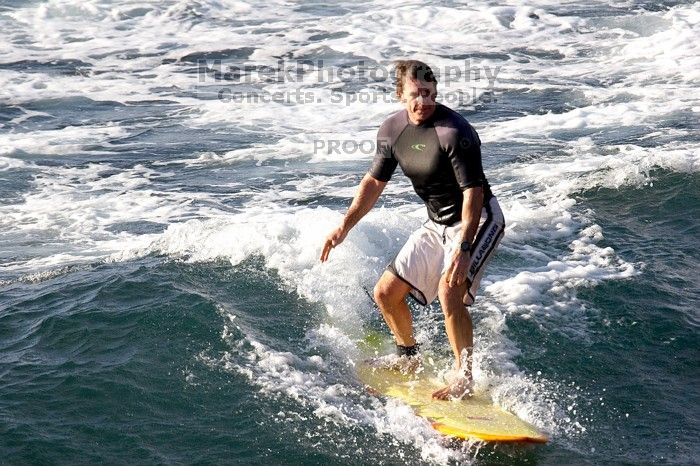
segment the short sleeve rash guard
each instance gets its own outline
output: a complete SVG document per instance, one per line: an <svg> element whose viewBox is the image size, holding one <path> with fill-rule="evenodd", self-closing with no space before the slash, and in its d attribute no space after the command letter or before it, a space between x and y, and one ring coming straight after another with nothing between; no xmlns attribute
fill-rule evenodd
<svg viewBox="0 0 700 466"><path fill-rule="evenodd" d="M462 116L445 106L438 103L430 119L420 125L414 125L409 121L407 111L403 110L393 115L382 124L378 132L377 141L377 151L368 174L381 181L389 181L398 164L411 181L416 192L426 205L430 219L440 224L451 225L461 220L463 190L470 187L482 186L484 190L484 202L493 196L483 171L480 148L481 142L475 130Z"/></svg>

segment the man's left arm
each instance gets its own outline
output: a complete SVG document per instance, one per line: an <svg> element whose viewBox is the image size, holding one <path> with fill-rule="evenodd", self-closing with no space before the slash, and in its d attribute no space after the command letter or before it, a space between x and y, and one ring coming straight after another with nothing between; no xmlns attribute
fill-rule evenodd
<svg viewBox="0 0 700 466"><path fill-rule="evenodd" d="M460 244L465 241L472 245L479 225L479 224L484 197L483 188L479 186L467 188L463 190L462 221L462 225L459 240ZM451 264L446 278L451 287L461 285L466 280L467 274L467 268L470 258L470 250L463 251L458 246L453 255Z"/></svg>
<svg viewBox="0 0 700 466"><path fill-rule="evenodd" d="M483 206L484 197L483 186L466 188L463 192L461 242L466 241L472 244L477 231Z"/></svg>
<svg viewBox="0 0 700 466"><path fill-rule="evenodd" d="M442 134L447 155L454 171L456 180L463 193L463 202L461 216L462 225L459 239L460 243L466 241L471 245L477 232L484 200L484 176L481 158L481 142L475 129L465 121L457 121L451 130L443 130ZM462 285L467 278L467 268L470 257L470 251L463 251L458 247L454 252L450 266L447 272L446 279L451 287Z"/></svg>

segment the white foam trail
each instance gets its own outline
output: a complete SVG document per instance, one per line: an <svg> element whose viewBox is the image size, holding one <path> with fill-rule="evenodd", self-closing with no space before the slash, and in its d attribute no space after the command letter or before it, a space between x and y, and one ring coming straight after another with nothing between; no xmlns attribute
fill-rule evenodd
<svg viewBox="0 0 700 466"><path fill-rule="evenodd" d="M594 285L604 280L629 278L639 273L635 266L617 257L613 249L609 247L602 248L593 243L602 238L601 228L595 225L582 231L580 238L570 244L571 253L558 260L548 262L546 265L519 272L515 276L494 282L485 287L485 291L501 304L508 312L515 313L527 318L543 317L542 322L545 327L549 326L546 318L554 315L558 317L549 331L574 331L579 336L586 336L586 321L576 311L576 289ZM562 327L562 321L567 321L567 327Z"/></svg>
<svg viewBox="0 0 700 466"><path fill-rule="evenodd" d="M57 130L47 130L18 133L0 133L0 155L12 155L21 152L40 154L63 155L72 153L89 152L101 153L93 148L88 151L87 146L103 144L111 139L119 138L129 134L126 130L116 125L98 126L92 125L88 126L70 126Z"/></svg>
<svg viewBox="0 0 700 466"><path fill-rule="evenodd" d="M30 165L34 172L33 188L24 195L20 203L0 205L0 239L17 251L24 260L11 264L3 264L4 269L26 274L48 268L110 259L110 255L129 247L150 244L155 238L148 234L131 234L120 228L112 230L122 224L151 222L157 232L157 226L179 221L191 215L211 215L207 208L188 208L194 200L209 197L204 194L175 192L165 193L152 190L152 181L169 176L165 171L156 172L139 164L130 169L118 169L108 164L89 164L81 167L49 167ZM28 165L12 163L23 167Z"/></svg>
<svg viewBox="0 0 700 466"><path fill-rule="evenodd" d="M346 430L356 425L373 426L379 434L390 434L399 440L388 447L402 453L401 444L420 449L422 460L440 464L452 461L469 461L468 448L461 450L445 448L440 438L427 421L417 418L409 406L389 399L384 403L366 394L360 384L350 385L328 382L329 366L320 355L301 357L290 352L277 351L253 338L248 331L239 324L235 314L228 310L221 309L225 322L222 336L231 346L231 350L218 358L213 358L203 353L198 358L206 364L245 376L264 395L275 398L282 396L295 401L299 406L294 410L277 414L282 419L292 416L305 420L309 414ZM325 339L354 351L355 346L344 333L329 325L322 325L319 331L311 332L312 346Z"/></svg>
<svg viewBox="0 0 700 466"><path fill-rule="evenodd" d="M34 164L24 162L18 159L14 158L4 157L0 156L0 171L6 171L16 169L32 167Z"/></svg>
<svg viewBox="0 0 700 466"><path fill-rule="evenodd" d="M579 108L563 113L549 113L542 115L528 115L515 119L489 125L483 132L483 138L488 141L511 140L541 140L543 136L556 136L565 131L588 131L617 126L635 126L651 120L657 120L659 115L663 115L671 113L679 108L678 102L634 102L614 104L602 104Z"/></svg>

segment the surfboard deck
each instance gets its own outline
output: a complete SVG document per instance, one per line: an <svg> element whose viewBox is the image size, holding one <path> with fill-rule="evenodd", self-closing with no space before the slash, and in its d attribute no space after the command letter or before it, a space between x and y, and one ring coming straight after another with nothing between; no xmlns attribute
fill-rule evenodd
<svg viewBox="0 0 700 466"><path fill-rule="evenodd" d="M374 367L365 361L357 365L357 373L360 380L374 393L396 398L411 406L417 415L429 421L434 429L445 435L465 440L473 439L491 442L511 442L546 443L548 439L533 426L514 415L493 404L492 400L486 394L477 394L473 397L458 401L433 400L432 393L441 387L433 374L425 370L417 374L404 374L398 371L379 367Z"/></svg>

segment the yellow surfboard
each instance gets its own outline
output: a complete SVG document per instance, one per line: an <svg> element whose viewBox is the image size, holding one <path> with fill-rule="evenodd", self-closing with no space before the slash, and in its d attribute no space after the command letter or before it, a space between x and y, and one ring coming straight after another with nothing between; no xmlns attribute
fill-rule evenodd
<svg viewBox="0 0 700 466"><path fill-rule="evenodd" d="M430 374L408 375L394 370L372 367L364 362L358 365L358 378L374 392L399 399L411 406L417 415L428 420L437 431L443 434L462 439L476 439L491 442L519 442L546 443L548 439L533 426L514 415L494 405L488 396L479 395L460 401L444 401L432 399L432 393L440 387Z"/></svg>

